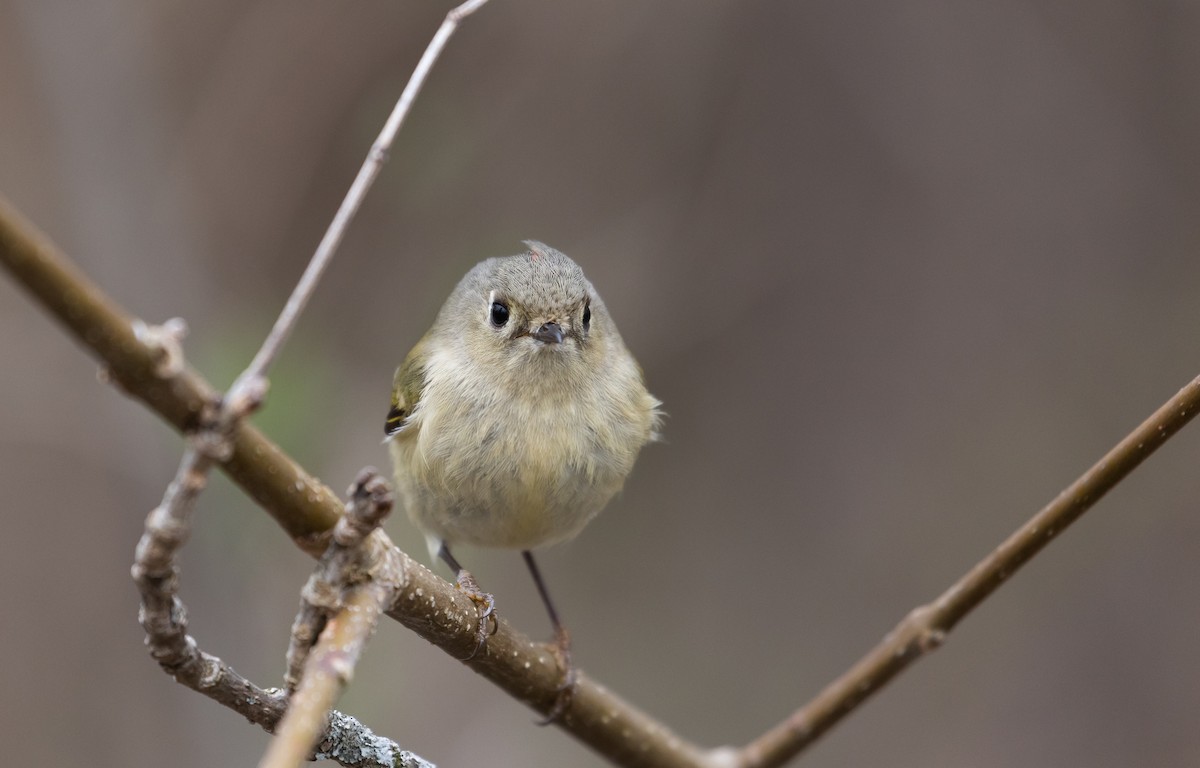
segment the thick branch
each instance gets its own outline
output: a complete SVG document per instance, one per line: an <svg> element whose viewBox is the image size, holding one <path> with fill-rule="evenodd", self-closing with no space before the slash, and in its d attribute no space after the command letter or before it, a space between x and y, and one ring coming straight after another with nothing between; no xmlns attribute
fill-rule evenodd
<svg viewBox="0 0 1200 768"><path fill-rule="evenodd" d="M69 333L99 360L107 376L131 396L142 401L180 432L193 432L217 396L215 390L189 367L168 378L160 375L161 347L144 343L137 329L145 326L130 316L56 250L52 243L0 196L0 261ZM317 557L325 550L323 537L335 524L342 505L335 493L307 473L253 426L242 424L233 434L233 452L221 465L223 470L274 518L303 549Z"/></svg>

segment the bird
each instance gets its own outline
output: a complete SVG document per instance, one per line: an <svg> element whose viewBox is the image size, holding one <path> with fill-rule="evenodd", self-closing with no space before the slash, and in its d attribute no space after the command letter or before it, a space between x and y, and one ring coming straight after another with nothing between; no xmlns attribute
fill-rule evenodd
<svg viewBox="0 0 1200 768"><path fill-rule="evenodd" d="M561 621L533 555L533 550L573 539L622 488L643 445L658 439L663 415L660 401L648 392L641 369L625 345L600 295L571 257L540 242L528 240L523 254L485 259L467 272L446 300L429 330L396 369L385 426L398 494L410 520L425 535L431 554L454 571L457 585L480 608L474 656L486 646L490 624L495 631L495 601L453 555L450 548L460 544L520 551L551 620L562 677L559 697L546 723L564 711L577 678L570 655L571 635Z"/></svg>

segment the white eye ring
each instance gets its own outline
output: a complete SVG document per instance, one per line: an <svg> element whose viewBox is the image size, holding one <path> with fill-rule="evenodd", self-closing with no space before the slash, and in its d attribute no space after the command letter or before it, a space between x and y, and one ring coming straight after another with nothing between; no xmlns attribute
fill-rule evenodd
<svg viewBox="0 0 1200 768"><path fill-rule="evenodd" d="M492 291L489 296L488 316L491 323L495 328L501 328L505 326L509 320L510 314L507 304L501 300L496 300L495 291Z"/></svg>

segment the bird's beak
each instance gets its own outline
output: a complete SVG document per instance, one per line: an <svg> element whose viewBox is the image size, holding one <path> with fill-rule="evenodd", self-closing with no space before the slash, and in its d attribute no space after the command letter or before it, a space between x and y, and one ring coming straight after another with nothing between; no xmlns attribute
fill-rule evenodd
<svg viewBox="0 0 1200 768"><path fill-rule="evenodd" d="M561 343L564 337L563 330L559 324L553 322L549 322L542 325L530 334L533 338L541 342L549 344L551 343L556 344Z"/></svg>

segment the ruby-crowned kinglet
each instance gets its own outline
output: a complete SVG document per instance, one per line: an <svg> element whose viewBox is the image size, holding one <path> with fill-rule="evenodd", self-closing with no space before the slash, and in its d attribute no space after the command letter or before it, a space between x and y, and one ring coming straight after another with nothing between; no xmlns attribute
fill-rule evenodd
<svg viewBox="0 0 1200 768"><path fill-rule="evenodd" d="M450 554L449 546L460 543L522 550L552 620L570 684L569 639L550 601L529 550L573 538L622 487L642 446L657 435L660 402L645 389L641 370L626 348L602 300L576 263L560 252L541 243L528 241L525 254L487 259L471 269L451 293L428 332L410 352L396 373L385 429L395 467L397 489L411 520L427 537L432 555L439 556L455 571L460 585L482 606L477 651L484 643L492 602Z"/></svg>

